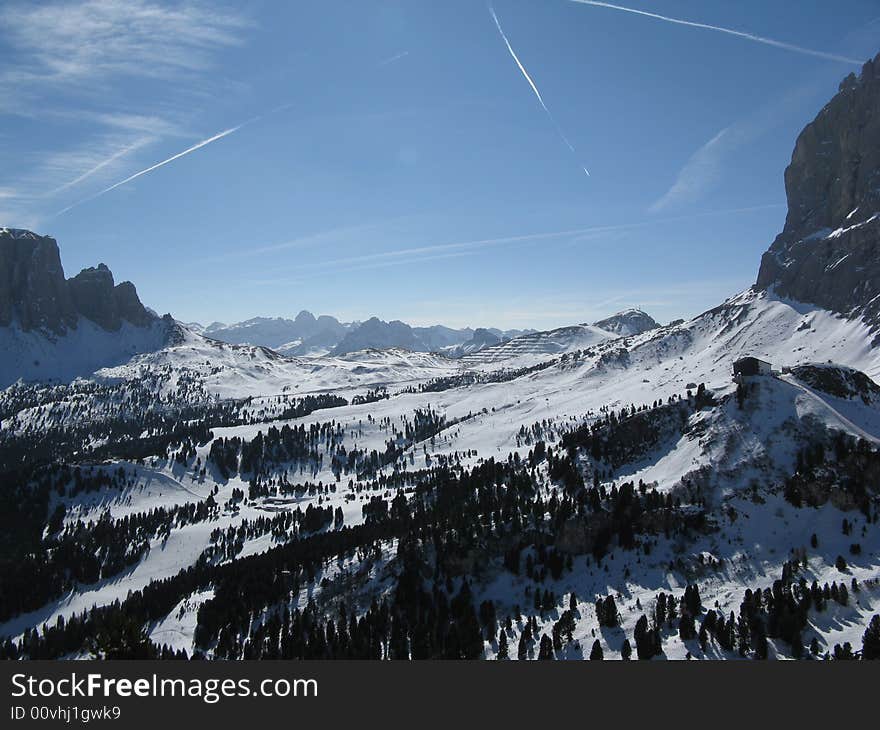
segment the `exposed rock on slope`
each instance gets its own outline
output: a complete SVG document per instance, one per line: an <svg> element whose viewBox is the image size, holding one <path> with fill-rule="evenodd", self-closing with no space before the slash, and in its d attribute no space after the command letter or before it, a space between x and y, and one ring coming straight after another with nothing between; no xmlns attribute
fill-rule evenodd
<svg viewBox="0 0 880 730"><path fill-rule="evenodd" d="M810 363L793 367L791 372L799 380L811 387L837 397L848 399L859 398L867 405L874 403L880 403L880 387L865 374L858 370L841 365Z"/></svg>
<svg viewBox="0 0 880 730"><path fill-rule="evenodd" d="M859 77L852 74L842 82L838 93L799 135L785 178L788 212L784 229L763 256L756 286L762 289L773 287L778 294L851 316L863 315L876 333L880 328L880 150L880 60L879 56L865 64Z"/></svg>
<svg viewBox="0 0 880 730"><path fill-rule="evenodd" d="M656 328L660 325L648 314L638 309L630 309L593 323L595 327L624 336L633 336Z"/></svg>

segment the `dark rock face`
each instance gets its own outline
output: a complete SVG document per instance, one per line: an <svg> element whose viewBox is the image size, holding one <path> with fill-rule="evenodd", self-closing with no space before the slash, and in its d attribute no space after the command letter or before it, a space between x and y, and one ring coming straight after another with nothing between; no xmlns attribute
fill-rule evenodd
<svg viewBox="0 0 880 730"><path fill-rule="evenodd" d="M96 268L85 269L68 281L71 296L77 311L106 330L118 330L121 324L116 308L113 293L114 283L112 273L103 263Z"/></svg>
<svg viewBox="0 0 880 730"><path fill-rule="evenodd" d="M761 289L772 287L778 294L851 316L862 315L875 328L880 329L880 158L880 60L880 55L867 63L858 78L853 73L842 82L838 93L799 135L785 178L788 212L784 229L763 256L756 284Z"/></svg>
<svg viewBox="0 0 880 730"><path fill-rule="evenodd" d="M0 326L8 326L16 320L24 330L44 329L55 334L63 334L70 327L74 327L77 319L65 278L56 241L50 237L39 236L28 231L2 228L0 232Z"/></svg>
<svg viewBox="0 0 880 730"><path fill-rule="evenodd" d="M117 331L125 321L140 327L148 326L156 319L140 302L133 284L127 281L115 286L112 274L104 264L84 270L70 280L65 279L57 244L53 238L15 229L0 228L0 326L8 326L15 322L23 331L40 330L50 334L62 335L76 326L80 316L86 317L107 331Z"/></svg>
<svg viewBox="0 0 880 730"><path fill-rule="evenodd" d="M138 297L136 289L133 283L125 280L114 287L113 294L116 310L120 319L140 327L149 326L156 317L146 309Z"/></svg>

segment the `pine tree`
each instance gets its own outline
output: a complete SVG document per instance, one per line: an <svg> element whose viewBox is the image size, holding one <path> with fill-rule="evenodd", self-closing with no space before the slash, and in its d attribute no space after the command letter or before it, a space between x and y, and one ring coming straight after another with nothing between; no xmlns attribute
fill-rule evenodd
<svg viewBox="0 0 880 730"><path fill-rule="evenodd" d="M525 631L520 635L518 646L517 656L518 660L524 660L527 658L528 648L528 640L527 642Z"/></svg>
<svg viewBox="0 0 880 730"><path fill-rule="evenodd" d="M502 627L499 631L498 642L499 647L497 657L499 660L508 659L508 643L506 633Z"/></svg>
<svg viewBox="0 0 880 730"><path fill-rule="evenodd" d="M634 633L637 655L640 660L647 660L660 653L660 641L658 633L656 629L648 627L648 618L643 614L637 622Z"/></svg>
<svg viewBox="0 0 880 730"><path fill-rule="evenodd" d="M593 644L589 658L591 660L604 660L604 654L602 648L598 639L596 639Z"/></svg>
<svg viewBox="0 0 880 730"><path fill-rule="evenodd" d="M880 660L880 613L873 616L863 636L862 655L862 659L867 660Z"/></svg>
<svg viewBox="0 0 880 730"><path fill-rule="evenodd" d="M544 634L541 638L538 660L552 660L555 658L553 652L553 646L551 638L548 635Z"/></svg>

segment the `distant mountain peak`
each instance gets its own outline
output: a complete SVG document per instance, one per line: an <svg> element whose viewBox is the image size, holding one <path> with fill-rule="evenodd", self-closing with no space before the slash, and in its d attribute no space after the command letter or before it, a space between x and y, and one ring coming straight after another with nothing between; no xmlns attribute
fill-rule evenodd
<svg viewBox="0 0 880 730"><path fill-rule="evenodd" d="M656 328L660 325L648 314L637 308L630 308L593 323L595 327L624 336L633 336Z"/></svg>

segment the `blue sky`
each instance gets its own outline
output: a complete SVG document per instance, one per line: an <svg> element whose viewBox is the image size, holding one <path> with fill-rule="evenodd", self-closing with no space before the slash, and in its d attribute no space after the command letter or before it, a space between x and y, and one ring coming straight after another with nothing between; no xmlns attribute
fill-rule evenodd
<svg viewBox="0 0 880 730"><path fill-rule="evenodd" d="M880 49L880 9L875 0L710 2L691 0L628 0L625 7L761 36L780 45L572 0L494 0L494 11L528 78L519 69L483 0L314 1L163 4L149 0L91 0L60 3L4 2L0 17L0 225L27 227L58 238L68 275L102 260L120 280L134 280L145 304L188 321L235 321L258 315L289 316L304 308L350 320L376 316L422 324L544 328L594 319L626 307L639 305L661 320L693 315L753 283L760 255L783 225L785 212L782 174L799 131L835 92L840 79ZM147 173L137 174L214 137L218 138Z"/></svg>

